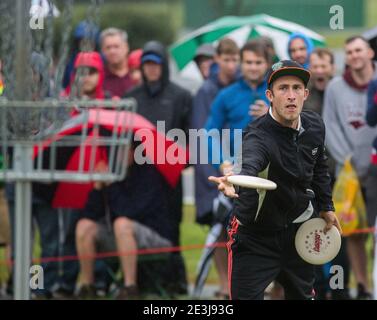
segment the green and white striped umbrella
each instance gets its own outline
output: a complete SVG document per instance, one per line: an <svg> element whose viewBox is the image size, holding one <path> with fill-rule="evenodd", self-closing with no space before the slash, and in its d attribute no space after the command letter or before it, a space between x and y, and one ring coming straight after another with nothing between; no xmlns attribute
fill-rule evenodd
<svg viewBox="0 0 377 320"><path fill-rule="evenodd" d="M193 61L197 48L204 43L211 43L215 45L221 38L226 37L233 38L240 48L247 40L261 36L267 36L271 38L274 44L277 55L281 59L288 59L287 46L289 35L294 32L299 32L312 39L314 46L325 46L325 41L323 37L317 33L299 24L277 18L264 14L255 15L244 17L226 16L216 20L194 31L175 43L170 48L170 52L180 72L189 75L196 67Z"/></svg>

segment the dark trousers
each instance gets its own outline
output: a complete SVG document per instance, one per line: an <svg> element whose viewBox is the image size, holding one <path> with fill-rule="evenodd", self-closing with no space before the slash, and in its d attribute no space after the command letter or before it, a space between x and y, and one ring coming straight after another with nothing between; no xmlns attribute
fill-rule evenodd
<svg viewBox="0 0 377 320"><path fill-rule="evenodd" d="M62 245L59 238L61 231L59 225L59 217L58 210L53 208L48 204L42 201L38 201L32 204L32 217L39 230L41 251L41 258L55 258L61 255L66 256L76 255L75 240L74 231L77 220L77 216L66 210L60 214L64 221L64 239ZM55 285L59 285L70 291L74 291L79 269L78 262L74 260L63 261L61 268L58 261L41 262L41 265L44 271L44 290L35 290L37 294L51 291ZM9 207L10 219L12 231L12 258L14 258L15 231L15 204L12 200L8 202ZM62 269L62 273L60 276L60 269Z"/></svg>
<svg viewBox="0 0 377 320"><path fill-rule="evenodd" d="M229 241L227 246L229 253L228 257L229 261L229 277L231 298L235 300L263 300L265 290L270 283L275 280L279 282L284 288L286 299L300 300L313 299L314 270L314 266L307 263L298 256L294 243L296 231L301 224L291 224L286 229L279 231L269 231L245 228L233 220L232 227L229 231Z"/></svg>

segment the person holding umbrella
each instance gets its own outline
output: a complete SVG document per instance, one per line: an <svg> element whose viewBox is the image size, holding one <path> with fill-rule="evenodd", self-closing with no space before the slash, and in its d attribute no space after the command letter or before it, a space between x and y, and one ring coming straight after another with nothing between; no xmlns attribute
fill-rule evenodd
<svg viewBox="0 0 377 320"><path fill-rule="evenodd" d="M218 184L218 189L227 196L235 199L229 231L228 249L229 253L229 272L231 299L263 299L266 287L275 279L284 287L286 299L313 299L314 267L301 259L295 248L295 235L300 225L318 213L327 222L326 231L334 225L340 230L340 226L335 214L331 194L331 181L328 172L324 150L325 128L320 116L313 113L302 112L303 105L309 94L307 86L311 74L302 65L290 60L284 60L273 65L267 75L268 86L266 94L271 106L269 112L250 124L245 131L242 143L242 153L241 174L252 176L262 175L276 183L278 187L275 191L258 192L254 189L239 188L237 193L235 187L226 180L231 173L222 177L209 177L210 180ZM314 213L312 201L319 212Z"/></svg>

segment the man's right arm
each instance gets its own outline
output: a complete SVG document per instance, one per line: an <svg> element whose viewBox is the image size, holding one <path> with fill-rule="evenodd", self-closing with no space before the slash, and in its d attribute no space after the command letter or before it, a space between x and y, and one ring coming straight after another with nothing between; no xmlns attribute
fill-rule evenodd
<svg viewBox="0 0 377 320"><path fill-rule="evenodd" d="M259 132L255 132L253 133L247 133L243 139L242 148L242 154L238 156L239 162L235 164L241 168L240 175L245 175L256 176L268 166L269 162L269 158L265 140ZM209 177L209 180L218 184L219 186L219 191L223 192L227 196L234 198L239 198L237 193L239 188L234 189L233 185L227 182L226 176L223 177ZM253 202L253 197L258 203L258 195L257 190L242 188L242 193L247 193L247 199L239 199L242 201ZM227 175L233 175L233 172Z"/></svg>

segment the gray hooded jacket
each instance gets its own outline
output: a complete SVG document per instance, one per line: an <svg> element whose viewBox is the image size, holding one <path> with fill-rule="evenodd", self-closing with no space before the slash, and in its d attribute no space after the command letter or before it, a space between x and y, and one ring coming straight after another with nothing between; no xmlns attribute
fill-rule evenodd
<svg viewBox="0 0 377 320"><path fill-rule="evenodd" d="M367 100L367 90L361 90L350 86L342 76L338 76L331 80L325 92L323 115L323 119L326 126L326 146L337 163L337 173L346 159L350 156L352 162L359 177L363 178L367 175L370 159L373 140L377 134L377 128L369 128L366 122ZM377 70L374 76L377 76Z"/></svg>

